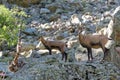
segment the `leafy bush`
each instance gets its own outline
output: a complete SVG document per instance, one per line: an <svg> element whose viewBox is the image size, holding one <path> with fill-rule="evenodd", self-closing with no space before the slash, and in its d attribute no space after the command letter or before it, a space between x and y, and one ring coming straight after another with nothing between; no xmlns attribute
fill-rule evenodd
<svg viewBox="0 0 120 80"><path fill-rule="evenodd" d="M0 5L0 41L5 41L9 47L16 45L18 36L17 36L20 26L21 23L23 23L22 20L21 16L25 16L25 13L23 11L19 11L18 8L15 8L10 10L5 7L6 6Z"/></svg>

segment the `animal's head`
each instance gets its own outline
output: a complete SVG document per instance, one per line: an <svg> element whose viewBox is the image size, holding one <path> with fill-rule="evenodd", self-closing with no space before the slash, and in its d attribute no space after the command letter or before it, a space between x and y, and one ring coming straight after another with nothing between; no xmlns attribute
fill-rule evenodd
<svg viewBox="0 0 120 80"><path fill-rule="evenodd" d="M38 36L37 40L40 41L42 40L43 36L41 35L39 36Z"/></svg>
<svg viewBox="0 0 120 80"><path fill-rule="evenodd" d="M11 72L16 72L18 69L17 64L16 66L12 60L10 63L9 61L9 67L8 67Z"/></svg>
<svg viewBox="0 0 120 80"><path fill-rule="evenodd" d="M85 27L79 27L79 34L85 34L86 30L85 32Z"/></svg>
<svg viewBox="0 0 120 80"><path fill-rule="evenodd" d="M15 67L12 63L10 66L9 64L9 70L13 72L16 72L18 69L16 65Z"/></svg>

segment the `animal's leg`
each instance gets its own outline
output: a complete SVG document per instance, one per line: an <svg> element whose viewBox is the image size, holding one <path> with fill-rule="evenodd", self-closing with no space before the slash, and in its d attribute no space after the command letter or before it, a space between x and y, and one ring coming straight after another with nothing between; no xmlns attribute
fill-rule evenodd
<svg viewBox="0 0 120 80"><path fill-rule="evenodd" d="M102 59L101 63L103 63L105 59L105 46L104 48L101 44L101 47L104 53L103 59Z"/></svg>
<svg viewBox="0 0 120 80"><path fill-rule="evenodd" d="M51 55L51 49L47 49L49 50L49 54Z"/></svg>
<svg viewBox="0 0 120 80"><path fill-rule="evenodd" d="M91 48L89 49L90 55L91 60L93 60L92 49Z"/></svg>
<svg viewBox="0 0 120 80"><path fill-rule="evenodd" d="M108 54L109 49L105 48L104 47L104 51L103 62L105 60Z"/></svg>
<svg viewBox="0 0 120 80"><path fill-rule="evenodd" d="M62 61L64 58L64 53L62 53Z"/></svg>
<svg viewBox="0 0 120 80"><path fill-rule="evenodd" d="M101 62L104 62L109 50L110 49L108 49L101 45L102 51L103 49L104 54L103 58Z"/></svg>
<svg viewBox="0 0 120 80"><path fill-rule="evenodd" d="M62 55L62 60L63 60L65 55L63 49L62 48L58 48Z"/></svg>
<svg viewBox="0 0 120 80"><path fill-rule="evenodd" d="M88 55L88 61L90 61L90 50L92 49L88 48L87 47Z"/></svg>
<svg viewBox="0 0 120 80"><path fill-rule="evenodd" d="M68 53L64 52L65 58L65 63L67 60L67 54Z"/></svg>

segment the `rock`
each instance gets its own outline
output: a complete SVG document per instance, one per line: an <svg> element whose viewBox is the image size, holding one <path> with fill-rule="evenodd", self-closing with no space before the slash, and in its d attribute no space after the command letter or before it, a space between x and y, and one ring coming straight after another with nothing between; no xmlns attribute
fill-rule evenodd
<svg viewBox="0 0 120 80"><path fill-rule="evenodd" d="M16 0L7 0L8 3L13 3L19 5L19 6L28 7L32 4L37 4L43 0L30 0L32 1L28 0L22 0L24 1Z"/></svg>
<svg viewBox="0 0 120 80"><path fill-rule="evenodd" d="M36 50L32 50L29 56L29 57L34 58L40 58L41 56L42 55L38 54Z"/></svg>
<svg viewBox="0 0 120 80"><path fill-rule="evenodd" d="M2 57L3 53L4 52L0 51L0 59Z"/></svg>
<svg viewBox="0 0 120 80"><path fill-rule="evenodd" d="M37 30L34 28L26 28L25 31L26 32L30 34L36 33Z"/></svg>
<svg viewBox="0 0 120 80"><path fill-rule="evenodd" d="M83 23L87 23L92 21L93 19L93 17L89 14L91 13L86 13L82 16L83 22Z"/></svg>
<svg viewBox="0 0 120 80"><path fill-rule="evenodd" d="M59 8L54 12L57 14L61 14L65 11L63 9L59 9Z"/></svg>
<svg viewBox="0 0 120 80"><path fill-rule="evenodd" d="M81 26L81 23L77 15L78 14L75 14L71 16L71 23L74 24L80 24Z"/></svg>
<svg viewBox="0 0 120 80"><path fill-rule="evenodd" d="M29 27L38 27L40 25L39 21L35 20L33 20L30 24L30 25L27 26Z"/></svg>
<svg viewBox="0 0 120 80"><path fill-rule="evenodd" d="M67 42L68 48L72 48L72 47L77 45L78 43L78 41L76 40L72 40Z"/></svg>
<svg viewBox="0 0 120 80"><path fill-rule="evenodd" d="M47 24L45 24L41 27L47 31L51 31L55 29L52 27L52 25L45 23Z"/></svg>
<svg viewBox="0 0 120 80"><path fill-rule="evenodd" d="M115 0L107 0L107 4L110 5L108 6L116 4Z"/></svg>
<svg viewBox="0 0 120 80"><path fill-rule="evenodd" d="M119 20L120 18L119 18L120 16L119 16L120 15L120 6L116 8L116 10L114 11L114 18L115 18L115 22L113 27L114 27L114 31L116 32L114 34L115 34L115 39L117 44L116 45L120 45L120 26L119 26L120 24ZM118 11L118 12L117 11ZM117 13L116 13L117 12Z"/></svg>
<svg viewBox="0 0 120 80"><path fill-rule="evenodd" d="M109 63L100 64L98 63L91 63L93 64L89 63L79 62L80 63L73 62L75 63L65 62L67 63L56 61L57 60L53 57L50 57L48 54L49 58L47 57L48 58L44 61L40 61L39 59L31 59L29 63L29 64L26 65L20 70L15 74L14 75L12 78L12 80L19 79L30 79L32 80L37 79L42 80L47 79L54 80L58 79L57 80L61 79L59 80L67 80L67 79L71 80L76 79L80 79L85 80L87 78L91 79L90 80L94 79L98 80L96 79L102 79L100 78L107 80L105 79L110 79L112 75L110 74L112 73L117 74L113 76L117 79L117 77L119 73L120 72L116 72L116 70L119 70L111 64ZM111 70L109 74L107 71L109 70ZM112 65L113 67L109 66Z"/></svg>
<svg viewBox="0 0 120 80"><path fill-rule="evenodd" d="M88 60L87 55L88 54L76 53L75 52L75 57L78 62L83 61L87 61Z"/></svg>
<svg viewBox="0 0 120 80"><path fill-rule="evenodd" d="M29 12L31 15L30 17L34 16L34 18L39 18L40 14L40 9L38 8L31 8Z"/></svg>
<svg viewBox="0 0 120 80"><path fill-rule="evenodd" d="M74 0L76 1L71 1L70 4L72 6L77 9L75 10L77 11L82 11L83 10L83 6L80 1Z"/></svg>
<svg viewBox="0 0 120 80"><path fill-rule="evenodd" d="M8 70L8 64L6 63L0 62L0 71L9 72L7 73L11 72Z"/></svg>
<svg viewBox="0 0 120 80"><path fill-rule="evenodd" d="M62 33L61 33L57 36L56 37L57 40L61 40L69 36L68 32L67 31Z"/></svg>
<svg viewBox="0 0 120 80"><path fill-rule="evenodd" d="M58 40L61 40L65 38L63 37L65 36L60 35L56 36L57 41Z"/></svg>
<svg viewBox="0 0 120 80"><path fill-rule="evenodd" d="M45 48L41 41L39 42L38 43L36 46L37 49L45 49Z"/></svg>
<svg viewBox="0 0 120 80"><path fill-rule="evenodd" d="M68 18L68 16L62 15L61 16L62 21L63 20L67 20Z"/></svg>
<svg viewBox="0 0 120 80"><path fill-rule="evenodd" d="M109 25L107 26L113 27L113 31L111 35L111 37L115 40L115 44L112 45L110 50L111 54L111 55L108 56L110 57L112 62L114 62L114 64L115 64L119 67L120 67L120 63L119 65L120 61L119 58L120 58L119 54L116 52L115 47L118 45L120 45L120 42L118 37L117 39L118 35L117 35L120 31L120 25L119 27L120 23L120 20L119 22L120 18L120 6L118 6L115 10L113 14L113 17L115 17L111 20Z"/></svg>
<svg viewBox="0 0 120 80"><path fill-rule="evenodd" d="M20 54L26 56L26 57L30 57L31 53L32 55L32 49L33 51L36 47L38 42L28 42L22 39L21 43L21 47ZM30 50L31 50L31 51L30 52Z"/></svg>
<svg viewBox="0 0 120 80"><path fill-rule="evenodd" d="M50 16L49 20L50 22L53 21L57 21L61 16L58 14L54 14Z"/></svg>
<svg viewBox="0 0 120 80"><path fill-rule="evenodd" d="M40 14L45 14L50 13L50 10L46 8L41 8L40 10Z"/></svg>
<svg viewBox="0 0 120 80"><path fill-rule="evenodd" d="M51 11L49 12L55 13L57 9L59 6L58 4L54 3L46 5L46 9L47 8Z"/></svg>
<svg viewBox="0 0 120 80"><path fill-rule="evenodd" d="M120 57L120 47L115 47L115 49L119 55Z"/></svg>

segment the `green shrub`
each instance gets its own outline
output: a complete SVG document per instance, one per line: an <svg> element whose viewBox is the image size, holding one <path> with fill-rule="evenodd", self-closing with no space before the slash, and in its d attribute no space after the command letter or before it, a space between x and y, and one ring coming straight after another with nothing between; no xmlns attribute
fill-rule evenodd
<svg viewBox="0 0 120 80"><path fill-rule="evenodd" d="M4 6L2 5L0 5L0 41L6 41L9 48L10 47L16 45L18 37L18 33L20 26L21 23L25 23L23 22L21 21L23 21L21 17L26 15L25 14L23 11L19 11L18 8L15 8L10 10Z"/></svg>

